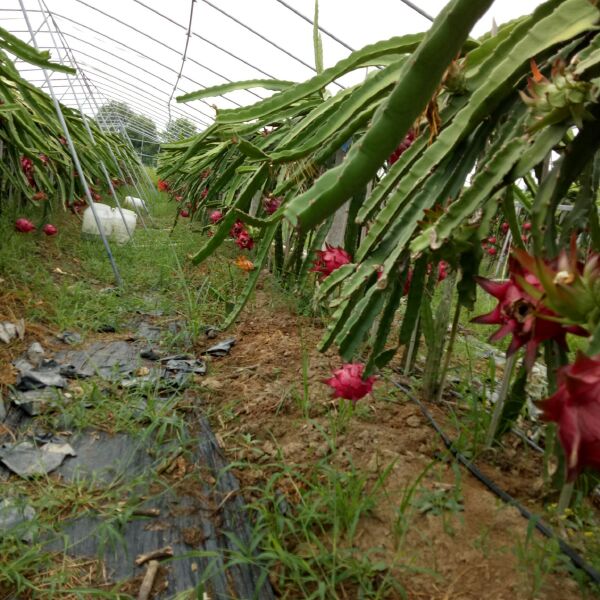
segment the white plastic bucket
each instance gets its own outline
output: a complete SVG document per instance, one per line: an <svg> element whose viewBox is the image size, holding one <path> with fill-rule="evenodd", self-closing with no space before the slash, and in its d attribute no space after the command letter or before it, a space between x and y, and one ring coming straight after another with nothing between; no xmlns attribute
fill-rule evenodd
<svg viewBox="0 0 600 600"><path fill-rule="evenodd" d="M147 209L145 201L139 198L131 196L126 196L124 199L124 205L131 208L136 209L140 209L146 211Z"/></svg>
<svg viewBox="0 0 600 600"><path fill-rule="evenodd" d="M130 235L133 236L137 222L137 214L130 210L123 208L120 210L117 208L112 208L112 236L115 241L120 244L127 243L130 239Z"/></svg>
<svg viewBox="0 0 600 600"><path fill-rule="evenodd" d="M105 204L95 202L94 207L104 233L107 238L111 236L113 232L113 211L111 207ZM96 223L93 212L91 207L87 207L83 213L82 230L81 228L82 237L93 237L100 236L100 232Z"/></svg>

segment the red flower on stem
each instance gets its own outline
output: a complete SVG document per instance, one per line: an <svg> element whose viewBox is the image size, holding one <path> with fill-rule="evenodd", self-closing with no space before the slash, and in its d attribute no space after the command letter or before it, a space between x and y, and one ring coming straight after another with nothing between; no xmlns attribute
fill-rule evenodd
<svg viewBox="0 0 600 600"><path fill-rule="evenodd" d="M558 435L566 456L567 480L572 482L585 467L590 467L600 471L600 355L589 357L579 352L574 363L562 368L558 373L559 385L557 393L538 404L543 412L542 418L547 421L555 422L558 426Z"/></svg>
<svg viewBox="0 0 600 600"><path fill-rule="evenodd" d="M321 280L325 279L328 276L335 270L342 266L351 262L353 257L341 247L334 247L326 243L325 245L326 249L322 250L316 252L317 256L313 263L313 267L309 270L321 274Z"/></svg>
<svg viewBox="0 0 600 600"><path fill-rule="evenodd" d="M355 402L371 392L376 378L374 375L363 380L364 365L359 363L348 363L333 372L332 377L322 381L333 389L333 398L343 398Z"/></svg>
<svg viewBox="0 0 600 600"><path fill-rule="evenodd" d="M510 280L499 282L477 276L476 280L483 289L498 300L496 307L489 313L472 319L473 323L499 325L500 327L489 339L493 342L501 339L510 334L512 339L507 352L508 357L522 347L526 346L525 364L528 369L533 365L539 344L547 340L553 340L563 347L567 347L565 334L570 333L577 335L586 336L587 332L578 326L566 326L554 320L559 316L528 294L519 283L519 279L541 291L541 283L532 273L522 268L513 258L510 263Z"/></svg>

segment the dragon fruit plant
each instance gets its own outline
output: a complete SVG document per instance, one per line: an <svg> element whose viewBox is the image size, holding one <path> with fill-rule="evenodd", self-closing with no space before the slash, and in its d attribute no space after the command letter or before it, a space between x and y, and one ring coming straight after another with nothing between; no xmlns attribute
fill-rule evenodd
<svg viewBox="0 0 600 600"><path fill-rule="evenodd" d="M223 326L230 326L241 312L266 264L278 264L294 290L309 290L311 272L317 273L316 298L331 316L319 349L337 348L345 364L365 366L345 369L328 380L334 392L351 396L354 382L358 388L391 360L398 351L405 353L425 338L429 355L439 357L446 339L431 332L447 331L450 318L445 306L455 305L455 324L461 311L474 309L478 288L496 298L496 307L476 321L497 326L492 340L508 338L512 362L523 354L528 366L545 355L539 349L566 346L569 335L590 335L589 357L597 357L596 272L594 253L600 252L600 230L596 202L600 186L595 167L600 146L600 103L598 35L599 4L588 0L546 0L530 14L502 25L499 35L469 39L472 28L493 1L450 0L426 33L401 36L365 46L301 83L257 80L210 87L178 98L183 102L262 85L274 93L252 105L219 110L214 123L203 132L159 155L158 174L178 187L188 186L192 195L205 187L201 174L210 168L211 199L223 217L193 259L197 263L207 259L231 233L235 240L250 226L257 228L253 270ZM491 280L488 270L510 230L515 247L523 248L523 235L535 259L513 254L506 281ZM321 89L367 64L380 67L354 87L323 96ZM565 267L561 251L575 230L582 250L582 265ZM341 247L324 246L333 226L345 222ZM441 294L434 294L436 266L442 258L448 265ZM586 366L580 358L561 381L569 382ZM285 198L277 208L256 198ZM572 216L559 212L566 203ZM589 221L588 231L581 230L581 221Z"/></svg>

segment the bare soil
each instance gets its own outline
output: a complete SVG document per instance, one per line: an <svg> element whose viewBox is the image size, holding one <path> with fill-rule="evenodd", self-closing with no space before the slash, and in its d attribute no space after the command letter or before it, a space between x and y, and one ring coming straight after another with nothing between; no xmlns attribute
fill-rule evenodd
<svg viewBox="0 0 600 600"><path fill-rule="evenodd" d="M374 481L387 465L394 463L383 494L373 515L360 521L355 543L362 552L378 548L378 556L388 563L397 565L396 572L411 598L481 600L538 599L559 600L584 597L575 581L567 574L548 574L536 594L534 573L543 557L532 550L522 554L517 549L525 545L528 524L514 507L506 506L463 468L458 479L438 436L424 418L416 405L384 381L379 381L375 394L360 401L369 409L351 420L337 442L336 452L332 454L318 428L328 429L328 411L335 411L338 403L329 397L329 388L320 382L341 364L335 352L320 354L314 349L324 330L318 321L298 316L284 306L273 306L271 295L259 290L253 305L246 310L233 331L238 340L229 357L213 360L207 384L209 403L216 412L215 427L231 460L255 461L252 469L237 473L245 485L254 487L271 474L260 454L272 455L280 448L286 462L301 472L324 455L341 470L351 462ZM541 459L512 439L507 454L494 455L480 465L483 471L534 511L541 512L539 479ZM397 549L393 528L402 493L432 462L436 463L421 482L426 489L451 491L459 484L464 510L436 516L430 513L415 515L403 544ZM310 421L304 418L293 395L302 393L302 347L309 355ZM444 406L427 404L439 423L451 430ZM250 436L259 443L250 448L247 442ZM534 542L543 543L542 536L534 533Z"/></svg>

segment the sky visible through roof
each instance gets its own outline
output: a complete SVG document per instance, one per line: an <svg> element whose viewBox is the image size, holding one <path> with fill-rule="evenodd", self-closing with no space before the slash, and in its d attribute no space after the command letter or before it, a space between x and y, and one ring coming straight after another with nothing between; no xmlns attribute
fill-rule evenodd
<svg viewBox="0 0 600 600"><path fill-rule="evenodd" d="M201 130L214 118L213 105L228 108L252 103L270 94L263 90L235 91L220 97L180 104L170 98L208 86L246 79L269 78L302 81L314 75L312 25L284 5L286 4L312 20L315 0L195 0L191 32L183 69L182 54L185 48L192 0L104 0L23 0L40 47L51 51L54 60L64 59L69 65L75 62L87 80L71 78L72 88L65 74L52 74L54 91L64 104L76 108L79 103L87 114L94 115L98 106L110 100L126 102L135 111L151 118L162 131L170 119L186 116ZM330 67L354 49L393 36L424 31L429 27L429 20L399 0L319 0L319 24L341 41L322 33L324 64ZM541 0L498 0L475 27L472 35L477 36L490 30L493 18L499 24L532 11ZM18 0L3 0L0 4L0 25L26 41L31 40ZM424 12L435 17L445 4L446 0L413 0ZM20 64L23 76L41 87L44 83L43 72L28 65ZM340 78L339 85L352 85L365 76L365 69ZM334 84L328 87L333 94L342 88ZM46 9L53 15L46 20Z"/></svg>

